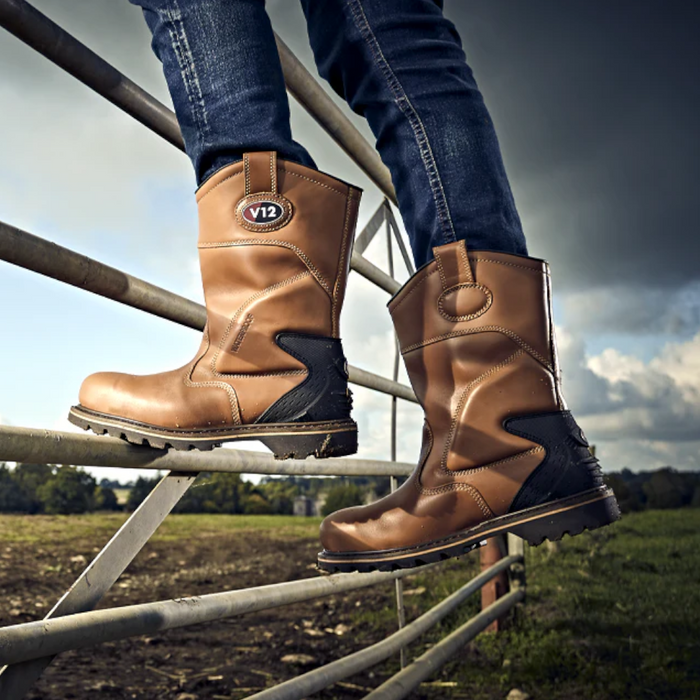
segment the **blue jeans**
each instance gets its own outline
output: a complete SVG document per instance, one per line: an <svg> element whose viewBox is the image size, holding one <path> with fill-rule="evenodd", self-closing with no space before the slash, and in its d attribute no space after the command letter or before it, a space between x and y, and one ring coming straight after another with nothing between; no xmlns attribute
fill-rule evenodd
<svg viewBox="0 0 700 700"><path fill-rule="evenodd" d="M465 238L469 248L527 255L525 238L505 171L493 123L467 62L455 26L442 15L442 0L300 0L308 23L309 36L319 72L356 112L366 118L376 138L379 155L390 170L417 267L432 259L432 247ZM153 48L162 63L188 152L199 184L219 168L241 159L245 151L276 150L281 157L315 168L314 161L306 149L292 139L284 81L264 0L129 0L142 7L153 36Z"/></svg>

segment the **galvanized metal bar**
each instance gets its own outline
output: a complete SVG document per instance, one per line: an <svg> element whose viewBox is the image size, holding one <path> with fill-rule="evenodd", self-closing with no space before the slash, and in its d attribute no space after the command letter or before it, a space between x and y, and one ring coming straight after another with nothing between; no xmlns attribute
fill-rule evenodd
<svg viewBox="0 0 700 700"><path fill-rule="evenodd" d="M348 459L343 458L318 460L313 459L277 461L271 455L258 452L232 449L217 449L210 452L194 451L158 450L148 447L136 446L115 438L94 435L7 426L0 426L0 461L32 463L68 464L80 466L132 468L171 471L177 473L224 472L262 474L279 474L341 476L404 476L411 472L414 465L376 460Z"/></svg>
<svg viewBox="0 0 700 700"><path fill-rule="evenodd" d="M381 227L382 223L386 222L387 218L388 201L384 199L360 233L356 235L353 246L353 250L357 253L361 255L363 254ZM390 273L393 278L395 276Z"/></svg>
<svg viewBox="0 0 700 700"><path fill-rule="evenodd" d="M483 586L492 577L497 575L509 565L505 562L500 562L490 571L484 572L477 576L408 625L379 642L321 667L249 697L247 700L299 700L324 689L338 681L377 665L414 641L437 624Z"/></svg>
<svg viewBox="0 0 700 700"><path fill-rule="evenodd" d="M76 252L4 223L0 221L0 259L65 283L197 330L202 330L206 322L206 310L204 306L156 286ZM370 372L349 366L349 378L352 383L412 401L416 400L412 390L408 387ZM367 261L367 269L378 269Z"/></svg>
<svg viewBox="0 0 700 700"><path fill-rule="evenodd" d="M24 0L0 0L0 24L18 38L134 118L183 151L184 145L178 124L173 112L62 28ZM347 153L390 200L396 203L396 197L389 171L382 163L374 148L326 93L320 84L304 67L280 38L275 36L288 90L342 149Z"/></svg>
<svg viewBox="0 0 700 700"><path fill-rule="evenodd" d="M383 164L375 149L327 94L320 84L294 55L279 36L275 35L279 55L288 91L351 158L393 203L397 203L396 195L388 168Z"/></svg>
<svg viewBox="0 0 700 700"><path fill-rule="evenodd" d="M364 700L400 700L409 696L421 682L431 676L468 642L473 639L496 619L502 616L524 598L524 591L520 590L511 592L477 615L435 645L428 651L366 696Z"/></svg>
<svg viewBox="0 0 700 700"><path fill-rule="evenodd" d="M393 232L407 270L410 275L415 274L415 266L411 255L408 251L401 235L393 212L391 207L387 207L387 217L391 228Z"/></svg>
<svg viewBox="0 0 700 700"><path fill-rule="evenodd" d="M417 573L418 569L405 569L393 572L337 574L199 596L83 612L48 620L40 620L0 629L0 663L13 664L44 656L141 635L159 633L170 629L213 621L361 589Z"/></svg>
<svg viewBox="0 0 700 700"><path fill-rule="evenodd" d="M206 322L206 310L202 305L144 281L93 259L0 221L0 259L10 263L84 290L113 300L194 329L202 330Z"/></svg>
<svg viewBox="0 0 700 700"><path fill-rule="evenodd" d="M99 56L31 5L23 0L0 0L0 25L38 52L128 114L183 151L184 144L176 118L173 112Z"/></svg>
<svg viewBox="0 0 700 700"><path fill-rule="evenodd" d="M412 389L407 386L353 366L349 366L349 377L350 381L358 385L362 386L415 403L417 403L417 399Z"/></svg>
<svg viewBox="0 0 700 700"><path fill-rule="evenodd" d="M401 284L365 258L354 251L351 256L351 261L350 265L351 269L357 272L367 279L386 291L393 296L401 287Z"/></svg>
<svg viewBox="0 0 700 700"><path fill-rule="evenodd" d="M165 518L195 480L195 475L175 475L169 474L162 479L47 615L45 619L36 624L45 624L47 620L93 609L143 547ZM0 669L0 697L4 700L20 700L36 681L51 662L56 652L43 652L40 647L41 654L31 660L23 660Z"/></svg>
<svg viewBox="0 0 700 700"><path fill-rule="evenodd" d="M390 429L390 461L395 462L397 458L397 398L392 395L391 400ZM402 580L395 580L395 595L398 629L400 630L404 627L406 622L405 613L404 588ZM388 218L385 218L387 251L388 266L390 276L395 278L391 224ZM397 381L399 368L400 350L398 339L394 335L394 360L392 377L393 381ZM406 648L402 647L399 652L401 669L406 666ZM390 479L390 489L393 494L398 487L397 478L393 476ZM384 207L390 210L387 202Z"/></svg>

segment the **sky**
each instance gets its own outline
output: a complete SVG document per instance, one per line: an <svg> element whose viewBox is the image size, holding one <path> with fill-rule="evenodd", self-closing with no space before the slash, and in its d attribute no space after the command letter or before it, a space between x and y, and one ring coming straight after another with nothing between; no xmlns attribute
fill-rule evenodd
<svg viewBox="0 0 700 700"><path fill-rule="evenodd" d="M684 470L700 469L700 233L697 202L700 180L698 52L696 38L700 5L682 0L568 0L563 4L546 0L446 0L445 12L461 33L466 53L495 123L531 254L551 261L564 394L607 471L652 469L668 464ZM197 226L193 175L187 157L0 29L0 220L202 302L196 247ZM141 374L182 366L193 356L199 341L195 332L0 261L0 360L0 424L73 431L65 416L85 375L105 369ZM166 104L171 104L160 66L150 50L150 36L139 10L124 0L35 0L34 5ZM340 329L350 363L389 376L393 364L391 323L385 307L388 295L352 274ZM296 138L307 146L321 169L365 188L358 231L382 200L376 188L292 100L292 127ZM389 397L354 387L361 457L389 458ZM315 74L300 6L294 0L267 0L273 26L302 62ZM400 401L398 460L412 462L418 457L422 416L418 407ZM365 254L380 267L386 267L385 241L375 240ZM132 470L92 469L97 477L133 479ZM372 143L371 133L361 118L349 116ZM400 280L408 278L398 263Z"/></svg>

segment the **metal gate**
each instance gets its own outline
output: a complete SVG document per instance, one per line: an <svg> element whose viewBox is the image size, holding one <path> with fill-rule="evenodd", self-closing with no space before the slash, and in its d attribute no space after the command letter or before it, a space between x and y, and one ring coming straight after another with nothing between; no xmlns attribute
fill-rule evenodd
<svg viewBox="0 0 700 700"><path fill-rule="evenodd" d="M497 552L494 564L410 624L404 623L402 579L416 570L333 575L193 597L97 610L93 610L201 472L228 472L276 475L389 476L392 490L397 487L397 477L408 475L415 465L396 462L397 400L417 402L411 388L397 382L400 357L396 346L392 379L350 366L350 382L391 396L391 461L348 459L274 461L271 455L246 451L180 452L133 446L117 439L37 429L0 426L0 460L10 461L162 470L167 473L43 620L0 628L0 696L4 700L20 700L59 652L272 608L395 581L399 630L380 642L250 697L268 700L299 700L400 653L402 670L365 697L375 699L404 698L470 640L525 597L523 541L509 535L507 556ZM396 224L391 206L397 202L390 175L373 148L278 36L277 43L288 91L379 188L386 198L355 241L350 268L391 295L401 286L394 276L393 239L409 272L413 272L411 259ZM197 330L204 328L206 313L204 306L0 221L0 259ZM0 25L177 148L185 149L174 113L24 0L0 0ZM408 665L404 649L468 598L504 572L510 572L511 591L487 605L481 612ZM362 256L368 245L384 225L388 248L388 274Z"/></svg>

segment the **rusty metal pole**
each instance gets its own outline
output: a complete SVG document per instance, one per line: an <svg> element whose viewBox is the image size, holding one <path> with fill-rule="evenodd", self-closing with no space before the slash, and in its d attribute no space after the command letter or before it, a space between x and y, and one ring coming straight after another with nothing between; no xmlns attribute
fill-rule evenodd
<svg viewBox="0 0 700 700"><path fill-rule="evenodd" d="M481 588L481 607L483 611L509 592L508 574L504 570ZM481 570L484 571L497 563L507 555L505 539L500 535L487 540L485 544L480 549L480 558ZM496 619L487 627L487 631L499 632L503 627L505 616Z"/></svg>

